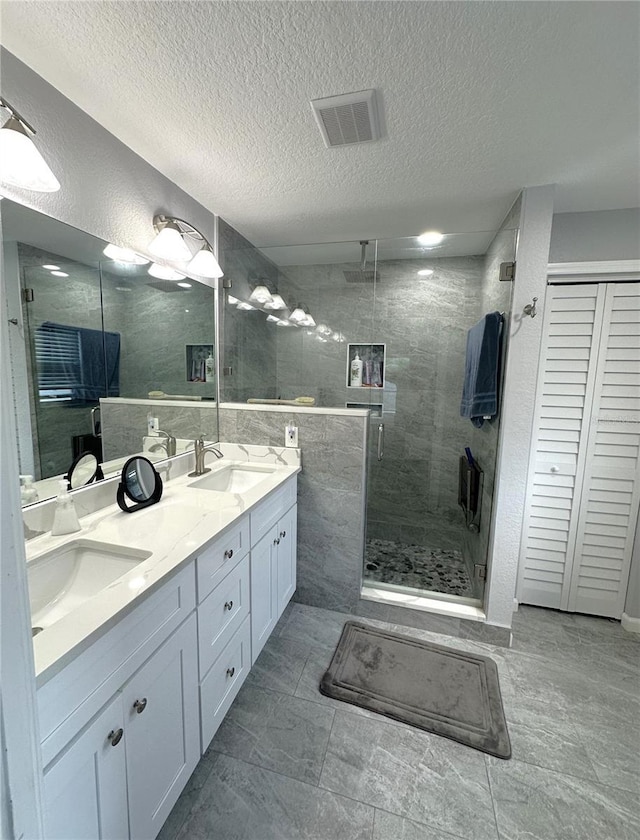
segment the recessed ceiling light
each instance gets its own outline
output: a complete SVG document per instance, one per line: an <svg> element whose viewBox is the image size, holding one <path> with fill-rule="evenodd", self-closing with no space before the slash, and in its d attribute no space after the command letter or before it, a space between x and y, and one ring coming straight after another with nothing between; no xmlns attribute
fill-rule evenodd
<svg viewBox="0 0 640 840"><path fill-rule="evenodd" d="M418 241L421 245L428 246L434 246L438 245L442 242L444 238L443 234L437 231L428 231L418 236Z"/></svg>
<svg viewBox="0 0 640 840"><path fill-rule="evenodd" d="M51 264L46 264L42 266L44 269L51 270L59 270L60 268L59 266Z"/></svg>
<svg viewBox="0 0 640 840"><path fill-rule="evenodd" d="M50 272L52 273L50 274L60 277L69 277L69 274L61 271L54 270Z"/></svg>
<svg viewBox="0 0 640 840"><path fill-rule="evenodd" d="M433 275L434 272L433 269L422 269L417 272L418 276L428 277L429 276Z"/></svg>
<svg viewBox="0 0 640 840"><path fill-rule="evenodd" d="M192 286L192 284L188 282L178 282L177 285L182 288L191 288Z"/></svg>

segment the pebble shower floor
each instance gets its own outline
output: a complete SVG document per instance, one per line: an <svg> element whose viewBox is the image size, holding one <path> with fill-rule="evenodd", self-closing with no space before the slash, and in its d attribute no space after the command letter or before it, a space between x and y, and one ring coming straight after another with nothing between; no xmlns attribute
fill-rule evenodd
<svg viewBox="0 0 640 840"><path fill-rule="evenodd" d="M466 597L474 597L473 585L460 551L437 549L419 545L412 545L383 540L368 540L366 546L364 575L365 579L418 589Z"/></svg>

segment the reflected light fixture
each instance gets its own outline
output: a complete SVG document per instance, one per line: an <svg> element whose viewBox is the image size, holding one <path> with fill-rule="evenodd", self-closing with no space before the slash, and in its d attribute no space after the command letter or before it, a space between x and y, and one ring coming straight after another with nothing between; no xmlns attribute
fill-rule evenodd
<svg viewBox="0 0 640 840"><path fill-rule="evenodd" d="M276 316L270 314L266 317L267 322L276 323L280 321L282 319L280 319Z"/></svg>
<svg viewBox="0 0 640 840"><path fill-rule="evenodd" d="M237 303L237 309L245 311L255 310L255 307L254 307L248 303L241 301Z"/></svg>
<svg viewBox="0 0 640 840"><path fill-rule="evenodd" d="M439 245L443 240L444 236L441 232L435 231L427 231L417 237L419 243L424 246L431 247Z"/></svg>
<svg viewBox="0 0 640 840"><path fill-rule="evenodd" d="M60 270L52 270L50 273L55 276L62 277L69 277L69 274Z"/></svg>
<svg viewBox="0 0 640 840"><path fill-rule="evenodd" d="M239 299L228 293L227 298L227 302L231 305L235 305L239 303Z"/></svg>
<svg viewBox="0 0 640 840"><path fill-rule="evenodd" d="M118 262L137 265L145 265L149 263L149 260L130 249L117 246L109 243L103 250L103 254L110 259Z"/></svg>
<svg viewBox="0 0 640 840"><path fill-rule="evenodd" d="M314 319L310 313L307 313L305 319L301 322L301 326L312 328L316 327L316 323Z"/></svg>
<svg viewBox="0 0 640 840"><path fill-rule="evenodd" d="M307 314L301 307L296 307L289 316L289 320L293 323L302 325L306 322Z"/></svg>
<svg viewBox="0 0 640 840"><path fill-rule="evenodd" d="M433 269L422 269L417 272L418 276L427 277L433 275L434 272Z"/></svg>
<svg viewBox="0 0 640 840"><path fill-rule="evenodd" d="M177 284L179 287L187 289L188 288L192 288L192 284L188 282L186 282L180 281L182 282L178 282Z"/></svg>
<svg viewBox="0 0 640 840"><path fill-rule="evenodd" d="M270 310L283 310L287 308L287 305L283 298L277 293L271 296L271 300L266 302L264 305L264 308Z"/></svg>
<svg viewBox="0 0 640 840"><path fill-rule="evenodd" d="M272 301L272 297L270 291L265 285L257 285L253 290L248 300L265 306Z"/></svg>
<svg viewBox="0 0 640 840"><path fill-rule="evenodd" d="M50 264L46 264L41 267L48 270L60 270L60 268L58 265Z"/></svg>
<svg viewBox="0 0 640 840"><path fill-rule="evenodd" d="M186 275L170 267L153 263L152 263L148 270L148 274L159 279L172 281L185 279Z"/></svg>
<svg viewBox="0 0 640 840"><path fill-rule="evenodd" d="M9 112L10 117L0 130L0 182L17 187L38 192L54 192L60 190L60 184L37 148L31 138L37 133L4 98L0 97L0 106Z"/></svg>

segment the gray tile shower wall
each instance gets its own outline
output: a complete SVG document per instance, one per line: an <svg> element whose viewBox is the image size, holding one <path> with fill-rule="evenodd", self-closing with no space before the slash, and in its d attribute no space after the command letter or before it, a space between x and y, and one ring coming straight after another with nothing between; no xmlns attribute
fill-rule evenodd
<svg viewBox="0 0 640 840"><path fill-rule="evenodd" d="M458 459L469 442L469 424L458 416L464 371L466 331L479 318L483 257L472 257L377 261L377 283L347 283L345 272L356 267L353 263L287 266L281 269L280 290L287 300L302 301L311 309L317 321L327 322L345 340L320 342L303 330L278 330L278 390L284 396L313 395L321 405L343 406L347 403L384 403L385 450L382 462L372 457L368 506L368 537L420 544L440 549L461 549L462 516L457 503ZM385 343L386 347L385 389L346 387L347 343ZM375 450L378 419L372 416L370 447ZM430 278L416 275L426 264L434 270Z"/></svg>
<svg viewBox="0 0 640 840"><path fill-rule="evenodd" d="M252 409L220 405L220 440L241 443L283 446L285 426L289 422L298 427L299 445L302 451L302 472L298 478L298 584L294 600L301 603L346 612L356 612L359 600L363 561L365 444L367 420L364 412L341 415L310 410L290 412Z"/></svg>
<svg viewBox="0 0 640 840"><path fill-rule="evenodd" d="M228 294L246 302L254 286L261 283L268 286L273 291L277 290L278 268L247 240L220 218L218 234L218 248L220 261L225 273L225 283L232 283L229 291L222 290L220 296L221 318L221 339L222 365L232 373L223 377L221 384L222 400L242 403L251 398L275 398L277 394L276 371L276 332L272 324L267 323L264 313L257 311L242 311L225 302Z"/></svg>
<svg viewBox="0 0 640 840"><path fill-rule="evenodd" d="M218 440L216 403L195 403L191 406L175 405L162 400L137 402L114 399L101 400L101 411L104 459L109 460L142 450L142 439L147 433L147 415L151 413L158 418L160 428L176 437L194 439L202 434L208 440Z"/></svg>

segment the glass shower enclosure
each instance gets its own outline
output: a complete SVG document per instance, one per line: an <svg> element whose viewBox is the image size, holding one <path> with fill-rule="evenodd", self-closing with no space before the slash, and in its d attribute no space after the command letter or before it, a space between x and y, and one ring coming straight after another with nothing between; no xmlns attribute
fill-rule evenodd
<svg viewBox="0 0 640 840"><path fill-rule="evenodd" d="M253 255L243 254L243 265L252 267L246 295L261 284L287 301L288 310L272 312L268 322L262 313L228 307L231 326L244 317L259 329L259 353L248 340L234 343L236 369L244 372L233 384L241 400L255 360L270 360L262 381L272 389L272 396L303 395L314 397L318 406L369 410L365 550L363 559L362 586L477 605L482 604L488 549L500 415L478 427L460 416L468 330L489 312L502 312L508 324L512 283L499 281L501 263L515 260L516 230L507 229L448 235L438 246L423 246L416 237L263 248ZM296 309L312 318L305 324L292 326L290 317ZM465 450L471 451L476 467L469 473ZM234 283L233 296L242 297Z"/></svg>

